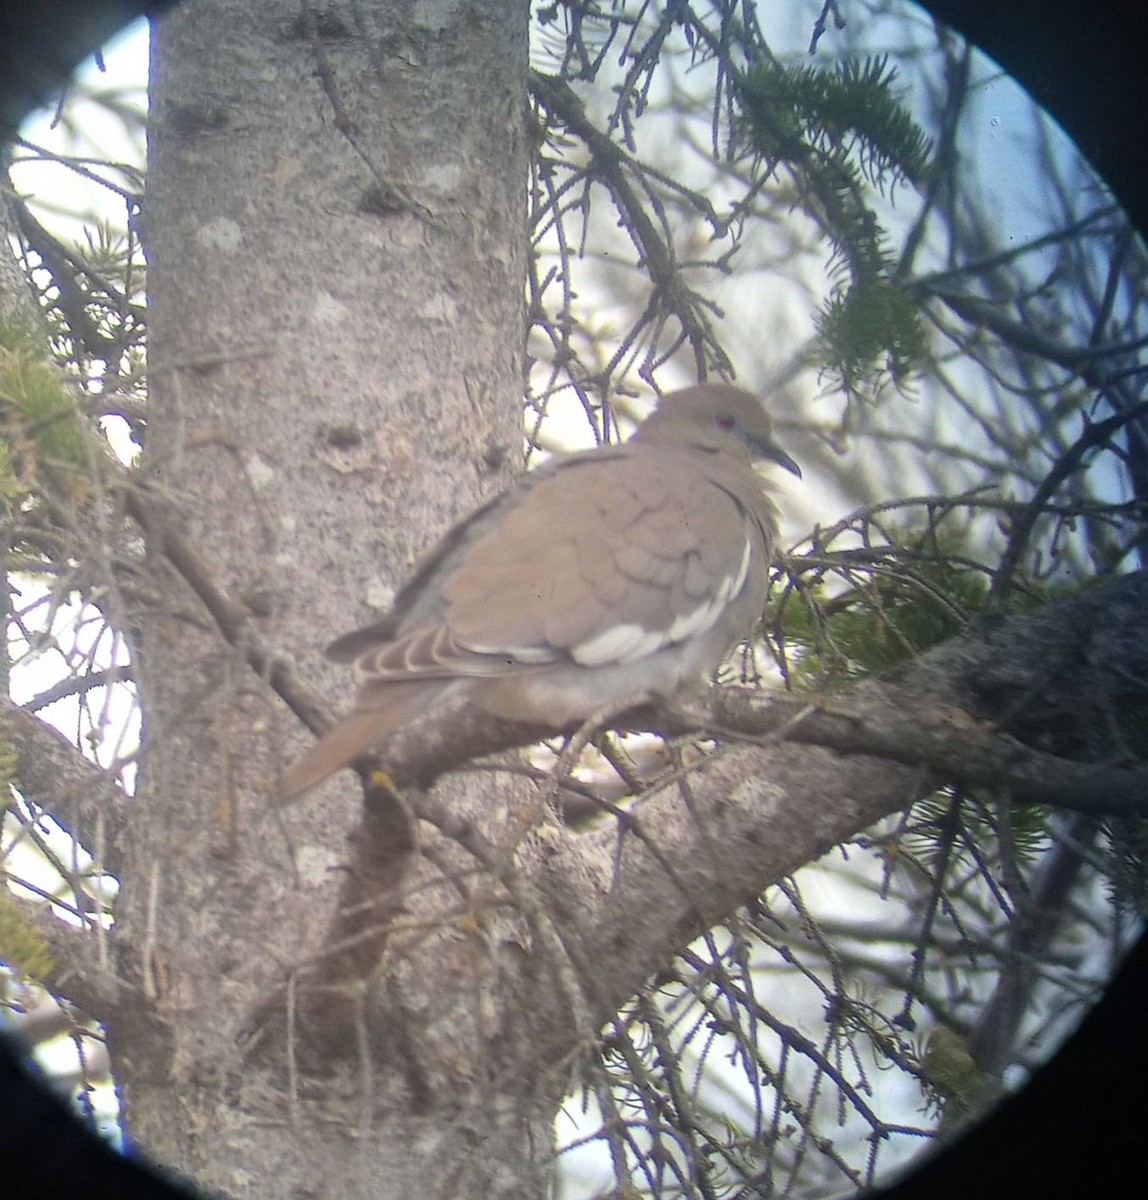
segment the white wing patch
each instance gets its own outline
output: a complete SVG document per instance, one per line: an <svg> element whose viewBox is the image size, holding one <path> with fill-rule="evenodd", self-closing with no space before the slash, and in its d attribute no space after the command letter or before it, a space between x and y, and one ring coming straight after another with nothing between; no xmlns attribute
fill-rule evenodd
<svg viewBox="0 0 1148 1200"><path fill-rule="evenodd" d="M725 597L729 599L739 594L746 584L749 575L752 553L752 541L747 535L744 546L742 558L736 576L728 580L723 584Z"/></svg>
<svg viewBox="0 0 1148 1200"><path fill-rule="evenodd" d="M571 654L575 661L584 666L595 666L632 662L645 657L666 645L669 640L664 631L651 631L632 623L623 623L612 626L588 640L571 647Z"/></svg>
<svg viewBox="0 0 1148 1200"><path fill-rule="evenodd" d="M741 592L748 578L751 560L752 544L747 537L743 554L736 573L723 579L712 596L692 610L677 616L667 630L648 630L636 623L618 623L591 638L571 647L570 653L576 662L589 667L634 662L655 653L668 645L676 644L711 629L731 600Z"/></svg>

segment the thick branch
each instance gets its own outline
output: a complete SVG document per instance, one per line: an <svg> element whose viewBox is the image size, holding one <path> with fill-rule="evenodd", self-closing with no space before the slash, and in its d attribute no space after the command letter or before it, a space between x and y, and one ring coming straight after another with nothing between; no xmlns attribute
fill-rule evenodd
<svg viewBox="0 0 1148 1200"><path fill-rule="evenodd" d="M892 763L923 768L939 782L994 789L1018 802L1048 805L1079 812L1106 815L1148 815L1148 771L1109 764L1078 762L1032 748L987 723L981 723L962 708L934 709L914 714L903 711L897 693L873 689L865 694L863 705L854 700L843 707L802 705L794 700L768 701L761 697L737 698L733 724L740 733L779 733L786 741L828 747L843 756L864 755L883 758ZM732 712L728 700L720 711Z"/></svg>
<svg viewBox="0 0 1148 1200"><path fill-rule="evenodd" d="M728 746L642 800L630 822L613 821L588 834L563 833L548 840L545 857L531 867L566 935L593 948L596 997L603 1016L632 993L668 954L791 871L883 816L900 809L944 778L945 771L984 773L984 783L1002 787L1038 780L1026 798L1073 800L1073 787L1056 782L1056 769L1069 781L1085 780L1092 769L1121 802L1148 801L1143 772L1082 763L1034 751L1021 740L1045 733L1054 748L1066 754L1075 744L1078 721L1096 720L1122 704L1148 700L1148 649L1141 635L1148 608L1148 573L1122 577L1029 615L988 621L884 678L861 683L835 697L832 713L812 714L776 732L772 744ZM994 737L979 722L1013 730L986 758L976 758ZM897 738L918 739L931 728L941 731L918 747L897 745ZM955 750L962 744L974 750L971 769ZM827 745L798 745L821 734ZM992 779L992 762L1001 764L1002 779ZM1087 785L1094 799L1103 795L1099 786ZM844 739L844 750L829 748Z"/></svg>

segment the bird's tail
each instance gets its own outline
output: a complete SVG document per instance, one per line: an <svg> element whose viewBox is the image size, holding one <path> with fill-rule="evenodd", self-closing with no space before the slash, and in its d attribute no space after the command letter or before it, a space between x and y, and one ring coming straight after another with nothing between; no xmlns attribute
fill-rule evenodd
<svg viewBox="0 0 1148 1200"><path fill-rule="evenodd" d="M370 749L393 723L386 720L385 710L363 710L354 713L334 726L315 743L283 776L279 797L286 802L297 799L336 772Z"/></svg>
<svg viewBox="0 0 1148 1200"><path fill-rule="evenodd" d="M383 695L374 695L371 707L360 707L325 733L283 776L280 791L281 802L294 801L369 750L389 732L424 708L429 700L441 689L421 682L388 684Z"/></svg>

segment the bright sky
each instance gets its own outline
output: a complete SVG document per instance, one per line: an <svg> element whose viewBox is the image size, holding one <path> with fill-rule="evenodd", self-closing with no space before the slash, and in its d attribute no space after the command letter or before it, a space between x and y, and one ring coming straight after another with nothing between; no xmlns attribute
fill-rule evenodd
<svg viewBox="0 0 1148 1200"><path fill-rule="evenodd" d="M84 212L123 224L124 201L96 183L87 183L68 168L47 162L25 162L15 168L12 176L23 193L30 194L59 213L54 228L69 236L83 236L83 222L68 219L67 212ZM125 98L138 97L139 106L145 105L148 65L148 23L140 19L127 27L103 49L104 71L98 69L94 59L87 59L77 71L77 79L96 92L124 93ZM81 103L74 110L75 129L82 131L81 152L89 154L97 146L103 158L142 167L142 146L133 146L122 126L99 105ZM73 132L61 124L53 125L56 114L53 108L30 115L20 132L28 142L60 154L78 148Z"/></svg>

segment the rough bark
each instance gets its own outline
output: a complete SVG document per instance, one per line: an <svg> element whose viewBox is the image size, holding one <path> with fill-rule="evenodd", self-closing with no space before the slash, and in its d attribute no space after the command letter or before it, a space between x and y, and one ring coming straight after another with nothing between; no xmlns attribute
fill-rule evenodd
<svg viewBox="0 0 1148 1200"><path fill-rule="evenodd" d="M242 1034L262 998L325 945L355 810L351 789L332 789L314 806L281 816L266 811L277 770L307 736L248 664L250 643L280 649L338 706L348 681L323 666L317 649L333 634L370 618L429 537L505 481L520 446L527 10L523 4L327 5L213 0L177 11L156 31L148 214L151 403L146 466L155 506L141 513L163 592L142 630L140 678L148 744L119 913L121 1004L110 1026L132 1134L156 1155L233 1194L428 1196L431 1171L447 1176L473 1152L456 1138L435 1152L446 1096L414 1115L400 1075L364 1055L318 1044L305 1047L318 1067L298 1084L286 1057L247 1058ZM539 1184L523 1139L525 1108L515 1097L485 1113L482 1130L513 1169L500 1194L529 1195ZM165 556L172 510L238 623L229 646L204 602Z"/></svg>

